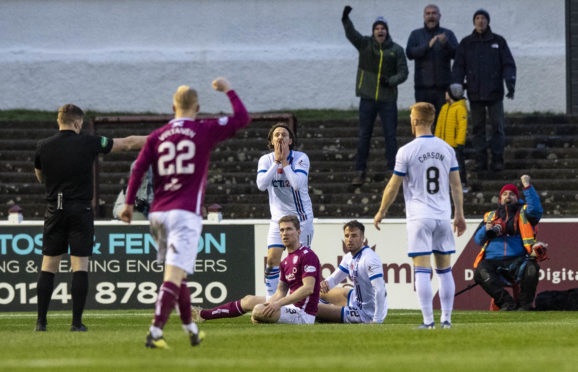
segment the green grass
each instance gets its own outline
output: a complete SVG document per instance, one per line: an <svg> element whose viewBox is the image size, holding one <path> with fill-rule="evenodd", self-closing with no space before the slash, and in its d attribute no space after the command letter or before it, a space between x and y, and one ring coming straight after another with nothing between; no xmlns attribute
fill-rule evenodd
<svg viewBox="0 0 578 372"><path fill-rule="evenodd" d="M198 347L192 348L180 326L178 317L174 314L165 328L165 336L171 350L152 350L144 348L144 340L152 315L152 311L86 311L84 322L90 328L88 333L69 333L70 312L49 312L48 333L34 333L35 315L31 313L0 313L0 330L4 340L0 353L0 371L40 370L45 371L138 371L147 370L182 371L186 369L199 371L322 370L460 371L545 371L574 371L578 362L578 318L576 312L515 312L455 311L453 317L454 329L416 330L412 329L422 321L419 311L392 310L383 325L316 324L312 326L278 325L252 325L248 316L202 323L199 327L207 333L205 341Z"/></svg>

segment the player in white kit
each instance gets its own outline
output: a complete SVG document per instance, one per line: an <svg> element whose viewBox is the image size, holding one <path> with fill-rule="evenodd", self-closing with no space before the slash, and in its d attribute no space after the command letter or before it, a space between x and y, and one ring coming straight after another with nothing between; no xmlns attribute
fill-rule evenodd
<svg viewBox="0 0 578 372"><path fill-rule="evenodd" d="M225 78L217 78L213 83L213 89L226 93L232 105L235 115L216 119L196 120L199 107L196 91L185 85L179 87L173 98L173 109L176 118L150 134L134 165L128 185L125 205L120 215L122 220L130 223L132 218L136 193L145 173L152 165L154 196L149 217L152 234L158 246L158 262L165 262L164 277L155 306L154 320L147 336L145 346L152 348L169 348L163 337L163 329L173 309L178 306L184 329L189 334L191 345L196 346L201 342L202 336L191 317L190 292L186 281L187 274L193 274L200 236L202 229L202 208L207 180L210 152L215 145L224 140L233 137L236 132L249 124L250 118L242 102Z"/></svg>
<svg viewBox="0 0 578 372"><path fill-rule="evenodd" d="M321 282L321 296L322 302L318 305L317 319L330 322L351 323L382 323L387 315L387 293L383 276L383 268L382 261L372 249L365 245L364 225L355 220L344 224L344 244L349 252L344 256L337 269L325 280ZM353 283L353 288L336 287L349 275Z"/></svg>
<svg viewBox="0 0 578 372"><path fill-rule="evenodd" d="M413 260L415 279L415 287L419 300L423 317L423 323L418 329L430 329L435 328L433 316L433 293L430 280L432 271L430 255L434 254L436 273L439 279L439 293L442 311L440 322L442 328L451 328L451 317L455 289L455 285L451 269L451 254L455 252L455 244L451 227L451 215L450 190L454 205L454 217L453 228L458 237L462 235L466 227L463 210L463 197L458 165L455 152L446 142L432 135L431 128L435 115L435 107L428 103L420 102L412 106L410 116L412 131L416 138L398 150L394 172L384 191L380 208L374 218L374 225L379 231L379 225L396 197L400 186L403 182L408 240L408 254Z"/></svg>
<svg viewBox="0 0 578 372"><path fill-rule="evenodd" d="M268 190L271 217L267 241L268 249L267 262L265 272L265 283L268 297L272 296L276 291L279 280L279 267L284 248L279 231L279 219L284 216L291 215L297 216L301 225L300 243L310 248L313 236L313 211L311 201L308 192L308 176L310 164L308 157L305 153L293 150L296 140L293 132L285 123L276 123L270 130L268 134L268 147L274 151L264 155L259 159L256 183L260 191Z"/></svg>

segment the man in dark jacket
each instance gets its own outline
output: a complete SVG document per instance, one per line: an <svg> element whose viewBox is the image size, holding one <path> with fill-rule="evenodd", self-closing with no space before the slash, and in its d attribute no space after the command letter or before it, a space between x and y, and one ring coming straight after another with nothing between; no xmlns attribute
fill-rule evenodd
<svg viewBox="0 0 578 372"><path fill-rule="evenodd" d="M454 56L458 44L455 35L451 30L440 27L439 22L441 14L437 5L430 4L424 8L424 27L412 31L409 37L406 49L407 58L415 61L414 85L416 102L428 102L434 105L436 112L435 124L441 108L445 103L445 93L451 82L451 61Z"/></svg>
<svg viewBox="0 0 578 372"><path fill-rule="evenodd" d="M472 34L462 39L457 49L453 69L453 82L463 84L465 79L467 93L470 104L473 133L473 146L477 155L477 170L486 170L488 166L487 153L487 148L490 147L492 155L492 170L499 171L503 169L503 156L505 144L503 99L504 95L504 80L508 91L506 98L514 99L516 76L516 65L505 39L501 36L492 32L489 26L490 20L489 12L480 8L474 15L473 20L475 28ZM489 147L486 138L486 109L487 109L492 129L492 134Z"/></svg>
<svg viewBox="0 0 578 372"><path fill-rule="evenodd" d="M383 17L378 17L372 26L373 36L362 36L354 27L349 17L352 7L346 6L343 12L342 21L347 38L359 52L358 69L356 83L356 95L360 97L359 116L360 126L355 168L356 174L352 181L352 185L359 186L363 183L366 173L367 163L373 126L378 113L381 120L386 145L385 152L388 170L393 170L395 163L395 155L397 151L396 131L397 127L397 86L407 80L408 70L405 55L402 47L392 41L386 21Z"/></svg>
<svg viewBox="0 0 578 372"><path fill-rule="evenodd" d="M505 185L500 192L500 204L497 210L488 212L484 215L484 219L474 236L475 242L483 247L474 264L475 269L474 280L493 298L496 305L502 310L508 311L515 310L531 310L539 278L539 265L532 256L535 239L536 227L542 215L543 211L539 196L530 182L530 176L524 174L521 178L525 201L520 200L517 187L512 184ZM504 288L505 280L520 283L519 307L513 298Z"/></svg>

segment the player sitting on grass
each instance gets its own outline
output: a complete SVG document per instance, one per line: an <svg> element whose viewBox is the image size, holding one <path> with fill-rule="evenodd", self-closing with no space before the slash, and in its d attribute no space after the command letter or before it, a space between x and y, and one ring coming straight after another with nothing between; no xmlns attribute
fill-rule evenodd
<svg viewBox="0 0 578 372"><path fill-rule="evenodd" d="M320 289L320 265L319 260L315 253L308 247L301 245L299 240L300 230L299 219L295 216L285 216L279 219L279 228L283 244L287 250L288 255L280 264L280 280L275 294L268 300L262 296L248 295L239 300L221 305L212 309L206 310L196 307L192 308L192 316L194 321L200 321L213 319L238 317L252 310L252 323L314 324L318 306Z"/></svg>
<svg viewBox="0 0 578 372"><path fill-rule="evenodd" d="M383 266L381 260L373 250L364 244L365 239L364 234L365 226L354 219L344 225L344 242L348 252L342 260L338 267L329 278L321 282L321 300L330 303L320 303L318 307L317 320L342 323L382 323L387 315L387 294L383 277ZM348 275L353 282L353 289L336 287Z"/></svg>

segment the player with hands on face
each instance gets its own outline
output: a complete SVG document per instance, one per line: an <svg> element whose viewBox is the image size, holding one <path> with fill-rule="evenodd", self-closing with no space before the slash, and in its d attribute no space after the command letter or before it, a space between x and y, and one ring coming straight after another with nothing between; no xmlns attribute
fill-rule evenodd
<svg viewBox="0 0 578 372"><path fill-rule="evenodd" d="M303 152L294 150L296 143L295 135L289 126L284 123L275 123L268 133L268 147L274 151L264 155L259 159L256 183L260 191L268 191L271 217L267 241L268 252L265 273L266 294L269 298L275 293L279 279L279 267L282 255L285 248L281 239L278 222L281 217L288 215L294 215L299 219L301 228L300 241L304 246L311 246L313 235L313 211L311 201L308 192L308 178L310 163L308 156Z"/></svg>

